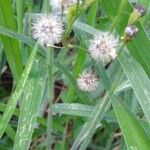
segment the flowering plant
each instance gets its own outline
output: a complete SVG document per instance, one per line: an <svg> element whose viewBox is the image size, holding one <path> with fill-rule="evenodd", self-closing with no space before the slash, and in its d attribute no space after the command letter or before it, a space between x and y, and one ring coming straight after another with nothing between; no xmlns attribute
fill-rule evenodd
<svg viewBox="0 0 150 150"><path fill-rule="evenodd" d="M96 149L101 150L110 149L149 150L150 146L149 130L150 116L149 112L150 108L150 46L149 35L150 31L149 22L149 8L150 4L148 0L141 0L137 2L130 0L36 0L30 1L12 0L1 0L0 5L0 96L1 100L0 107L0 136L1 140L0 145L0 149L29 150L41 150L45 149L72 150Z"/></svg>

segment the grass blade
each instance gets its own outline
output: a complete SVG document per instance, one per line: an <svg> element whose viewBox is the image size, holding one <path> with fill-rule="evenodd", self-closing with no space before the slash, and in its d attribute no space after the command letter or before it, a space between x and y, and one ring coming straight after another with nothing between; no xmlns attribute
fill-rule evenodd
<svg viewBox="0 0 150 150"><path fill-rule="evenodd" d="M23 73L19 81L18 82L17 86L14 92L8 101L7 107L3 115L0 119L1 124L0 125L0 136L1 138L6 128L8 123L11 118L14 111L17 103L24 89L25 84L27 80L29 74L31 70L32 66L36 53L37 49L38 49L38 45L36 45L33 50L28 60L24 71L23 72Z"/></svg>
<svg viewBox="0 0 150 150"><path fill-rule="evenodd" d="M119 58L118 58L121 65L124 70L127 77L134 91L139 102L146 117L149 123L150 123L150 112L149 114L150 108L150 81L147 75L141 66L134 59L129 57L123 53L123 54L120 55Z"/></svg>
<svg viewBox="0 0 150 150"><path fill-rule="evenodd" d="M12 125L8 125L6 129L6 133L11 140L14 141L16 133L15 134L15 130L10 126Z"/></svg>
<svg viewBox="0 0 150 150"><path fill-rule="evenodd" d="M96 107L92 114L92 115L87 122L86 122L78 136L72 146L71 150L82 149L82 150L85 149L92 137L98 124L99 124L99 121L103 118L105 111L106 113L107 108L109 105L109 101L108 97L105 97L105 99L102 99Z"/></svg>
<svg viewBox="0 0 150 150"><path fill-rule="evenodd" d="M89 25L94 26L95 25L95 21L97 13L98 8L99 0L95 0L95 1L91 7L90 6L89 11L87 17L87 22Z"/></svg>
<svg viewBox="0 0 150 150"><path fill-rule="evenodd" d="M65 104L53 104L52 109L52 111L56 113L65 114L79 116L90 117L92 113L92 111L94 108L94 106L84 105L86 104L69 103L71 104L67 103L63 103Z"/></svg>
<svg viewBox="0 0 150 150"><path fill-rule="evenodd" d="M37 123L42 124L40 125L46 126L46 119L39 117L37 119ZM0 103L0 111L3 112L4 112L7 107L7 105L3 103ZM15 110L13 114L14 116L19 117L20 114L20 110L17 108L15 108Z"/></svg>
<svg viewBox="0 0 150 150"><path fill-rule="evenodd" d="M20 50L18 41L17 41L14 39L9 38L2 35L1 34L1 38L4 48L7 58L8 62L12 72L13 76L16 81L18 81L19 77L20 77L23 70L22 57L21 50ZM16 23L13 10L12 7L12 1L10 0L4 1L6 0L1 0L0 5L0 25L12 30L15 30L16 32L17 26L16 28Z"/></svg>
<svg viewBox="0 0 150 150"><path fill-rule="evenodd" d="M121 102L123 101L116 96L112 96L112 101L113 107L115 111L118 121L124 137L128 148L130 150L136 149L139 150L143 149L144 150L149 150L150 144L150 140L147 135L145 131L137 119L130 111L127 106L123 103Z"/></svg>
<svg viewBox="0 0 150 150"><path fill-rule="evenodd" d="M31 140L34 129L40 106L43 96L45 88L46 81L45 70L46 70L44 64L43 60L40 59L42 58L38 58L33 65L31 72L27 81L24 90L24 96L22 100L20 114L17 131L16 138L15 136L14 149L17 150L28 150ZM32 73L33 71L35 75L33 77Z"/></svg>
<svg viewBox="0 0 150 150"><path fill-rule="evenodd" d="M82 117L91 118L93 114L93 110L95 110L95 107L94 106L90 106L85 104L71 103L72 104L68 103L69 104L65 103L65 104L63 103L61 104L55 104L52 106L52 110L54 113L58 113L64 115L69 115L78 116ZM110 113L105 113L104 118L103 116L103 120L106 120L108 122L117 122L116 117L115 118L114 114ZM99 119L101 120L101 115Z"/></svg>

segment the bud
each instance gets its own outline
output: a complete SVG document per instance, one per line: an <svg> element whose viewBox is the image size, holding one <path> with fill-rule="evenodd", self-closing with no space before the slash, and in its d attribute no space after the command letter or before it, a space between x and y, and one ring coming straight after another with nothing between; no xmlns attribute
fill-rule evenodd
<svg viewBox="0 0 150 150"><path fill-rule="evenodd" d="M126 43L132 40L133 36L134 38L138 32L138 28L136 26L130 25L131 26L127 26L125 29L125 33L123 39L124 42Z"/></svg>
<svg viewBox="0 0 150 150"><path fill-rule="evenodd" d="M125 29L125 31L126 35L132 38L133 37L137 34L138 30L139 29L135 26L127 26Z"/></svg>
<svg viewBox="0 0 150 150"><path fill-rule="evenodd" d="M139 5L135 7L132 13L129 18L128 25L129 25L133 24L146 14L146 10L143 6L139 6Z"/></svg>
<svg viewBox="0 0 150 150"><path fill-rule="evenodd" d="M137 13L139 17L143 17L146 13L146 9L142 6L136 6L134 10L135 12L136 10L136 14Z"/></svg>

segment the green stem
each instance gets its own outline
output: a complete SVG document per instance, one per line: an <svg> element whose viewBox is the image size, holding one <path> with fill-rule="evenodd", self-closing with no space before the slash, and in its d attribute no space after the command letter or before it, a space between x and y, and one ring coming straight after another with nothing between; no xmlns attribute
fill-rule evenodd
<svg viewBox="0 0 150 150"><path fill-rule="evenodd" d="M32 68L33 63L35 59L36 53L38 48L38 44L36 44L26 64L26 66L19 80L16 88L14 92L9 99L7 105L7 107L3 115L0 119L0 138L1 138L11 118L13 114L13 112L14 112L18 101L22 93L24 88L30 72Z"/></svg>
<svg viewBox="0 0 150 150"><path fill-rule="evenodd" d="M51 47L48 48L47 57L47 69L48 85L48 107L49 105L48 110L47 125L47 143L46 148L47 150L51 150L52 136L52 122L53 124L51 107L52 105L54 96L53 81L53 48ZM49 14L49 4L48 6L49 1L47 0L45 0L46 6L46 12L48 16Z"/></svg>
<svg viewBox="0 0 150 150"><path fill-rule="evenodd" d="M53 101L53 96L54 96L53 92L54 94L53 89L53 66L52 68L53 64L53 48L49 48L48 51L47 65L48 69L47 67L48 82L48 103L49 107L48 111L47 126L47 150L50 150L51 148L51 143L52 139L51 135L52 131L52 115L51 108Z"/></svg>
<svg viewBox="0 0 150 150"><path fill-rule="evenodd" d="M65 47L69 48L73 48L79 50L81 50L89 54L89 52L83 47L77 45L69 44L69 45Z"/></svg>

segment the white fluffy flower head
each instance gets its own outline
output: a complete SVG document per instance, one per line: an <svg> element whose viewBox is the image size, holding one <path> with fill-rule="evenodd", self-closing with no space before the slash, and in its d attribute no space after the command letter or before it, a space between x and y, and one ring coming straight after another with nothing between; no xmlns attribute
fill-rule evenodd
<svg viewBox="0 0 150 150"><path fill-rule="evenodd" d="M63 25L61 21L62 20L60 20L55 16L51 15L51 16L42 15L38 17L34 20L32 28L32 35L34 39L38 40L39 44L43 45L41 46L47 45L45 46L49 45L53 45L60 42L64 31L63 29Z"/></svg>
<svg viewBox="0 0 150 150"><path fill-rule="evenodd" d="M78 0L50 0L50 5L52 6L52 10L55 11L54 14L57 13L58 14L59 13L63 13L61 12L67 13L68 8L72 5L78 2L76 1Z"/></svg>
<svg viewBox="0 0 150 150"><path fill-rule="evenodd" d="M91 72L92 71L89 72L85 71L81 74L80 75L80 76L77 80L77 84L78 86L82 91L89 92L96 90L96 89L98 86L99 80L96 74Z"/></svg>
<svg viewBox="0 0 150 150"><path fill-rule="evenodd" d="M117 57L116 48L118 45L118 37L117 39L112 35L107 32L105 32L99 35L96 35L93 40L90 41L89 52L92 58L103 63L105 65Z"/></svg>

